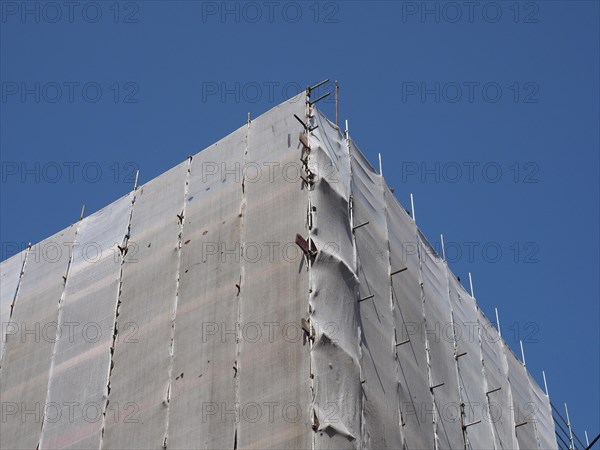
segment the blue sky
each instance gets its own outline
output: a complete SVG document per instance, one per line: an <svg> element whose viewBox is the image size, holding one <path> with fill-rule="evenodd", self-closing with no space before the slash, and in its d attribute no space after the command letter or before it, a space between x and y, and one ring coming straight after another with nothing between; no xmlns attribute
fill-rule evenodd
<svg viewBox="0 0 600 450"><path fill-rule="evenodd" d="M417 222L435 246L443 232L451 268L464 280L473 271L476 299L491 319L499 307L504 337L517 352L519 339L524 340L528 367L541 384L541 370L547 374L551 398L556 405L566 402L579 435L600 433L599 406L599 100L599 3L594 1L480 2L476 4L428 2L222 2L167 1L52 3L3 1L1 23L1 224L2 260L30 242L37 242L79 218L82 203L90 214L129 191L137 168L144 183L239 127L250 112L254 117L325 77L340 80L340 119L349 119L351 135L374 165L382 152L384 176L406 206L411 192L415 194ZM320 107L333 118L334 104L326 99Z"/></svg>

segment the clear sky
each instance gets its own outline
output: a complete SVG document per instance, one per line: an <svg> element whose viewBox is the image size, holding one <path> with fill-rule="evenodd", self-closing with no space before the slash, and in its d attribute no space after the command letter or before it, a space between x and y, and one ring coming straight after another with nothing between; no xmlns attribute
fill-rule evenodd
<svg viewBox="0 0 600 450"><path fill-rule="evenodd" d="M490 319L499 307L503 335L518 355L519 339L524 341L528 368L541 384L541 371L546 370L552 402L561 407L566 400L578 435L599 433L599 146L599 3L595 1L484 2L199 2L189 1L85 2L1 2L1 236L3 260L31 241L35 243L77 220L84 202L90 214L131 190L135 169L144 183L239 127L250 114L256 116L307 86L326 78L340 80L340 119L349 119L351 135L374 165L380 151L386 180L407 207L411 191L415 195L417 223L437 247L443 232L450 266L465 281L472 271L476 298ZM334 104L326 99L320 107L334 119Z"/></svg>

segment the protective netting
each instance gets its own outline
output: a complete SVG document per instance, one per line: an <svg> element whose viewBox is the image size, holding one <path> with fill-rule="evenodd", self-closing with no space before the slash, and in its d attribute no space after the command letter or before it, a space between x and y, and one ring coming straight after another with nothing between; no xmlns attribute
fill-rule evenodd
<svg viewBox="0 0 600 450"><path fill-rule="evenodd" d="M519 448L528 450L538 448L538 442L536 435L535 422L537 407L532 401L532 395L526 370L522 364L506 344L505 351L508 367L508 379L511 386L515 428L516 428L516 437L518 442Z"/></svg>
<svg viewBox="0 0 600 450"><path fill-rule="evenodd" d="M419 230L418 236L424 301L425 321L424 337L429 353L430 381L435 403L435 413L434 417L437 442L438 448L451 449L464 447L461 418L461 401L459 393L454 347L454 340L447 278L444 263Z"/></svg>
<svg viewBox="0 0 600 450"><path fill-rule="evenodd" d="M240 284L242 265L239 245L241 236L242 170L248 126L244 126L195 156L192 160L182 239L181 267L176 324L174 337L175 349L172 373L174 377L171 396L168 437L168 448L229 448L233 446L236 423L235 408L236 397L233 367L237 357L237 324L240 297L236 285Z"/></svg>
<svg viewBox="0 0 600 450"><path fill-rule="evenodd" d="M535 412L534 419L537 430L537 435L540 449L544 449L553 450L558 448L555 436L555 430L551 407L548 396L544 393L538 384L529 373L528 375L531 389L532 389L532 401L535 405Z"/></svg>
<svg viewBox="0 0 600 450"><path fill-rule="evenodd" d="M466 427L466 435L468 442L468 448L477 449L494 448L493 432L487 404L485 381L483 382L483 372L480 336L480 331L477 306L474 299L469 295L452 273L448 272L449 288L453 319L454 337L456 349L456 357L459 379L460 395L463 412L463 422Z"/></svg>
<svg viewBox="0 0 600 450"><path fill-rule="evenodd" d="M120 302L117 320L117 335L115 341L103 448L153 448L162 444L166 433L170 376L172 319L175 312L175 305L179 252L180 215L183 209L186 178L188 165L186 161L142 186L136 191L128 243L122 269Z"/></svg>
<svg viewBox="0 0 600 450"><path fill-rule="evenodd" d="M389 189L386 189L386 203L388 214L389 240L392 272L401 271L392 276L392 287L394 306L394 321L396 330L395 343L398 366L397 377L403 434L406 448L413 449L434 448L433 399L429 387L425 341L422 334L424 327L424 316L421 292L417 234L417 229L414 222Z"/></svg>
<svg viewBox="0 0 600 450"><path fill-rule="evenodd" d="M360 446L361 425L360 342L357 305L358 295L358 281L355 274L355 261L351 224L350 199L351 195L350 176L350 159L345 140L339 131L319 113L314 117L318 127L310 138L310 157L307 168L316 174L314 188L310 193L310 203L308 207L310 236L319 251L311 266L310 323L315 335L311 353L311 370L314 377L313 398L314 420L317 431L314 441L315 448L355 448Z"/></svg>
<svg viewBox="0 0 600 450"><path fill-rule="evenodd" d="M387 233L387 223L383 190L383 178L375 172L358 148L351 141L354 221L358 224L370 222L356 231L355 245L358 257L358 277L360 284L360 324L362 333L361 346L361 376L363 380L364 402L363 408L364 426L363 445L367 447L382 448L401 448L402 442L400 428L398 384L396 378L395 337L395 329L392 311L390 264Z"/></svg>
<svg viewBox="0 0 600 450"><path fill-rule="evenodd" d="M504 345L498 332L483 313L478 308L478 322L480 329L482 355L487 393L487 403L488 415L493 431L496 449L511 449L518 448L517 445L514 424L514 417L512 409L512 401L511 388L506 375L507 371Z"/></svg>
<svg viewBox="0 0 600 450"><path fill-rule="evenodd" d="M353 141L310 104L305 92L248 122L228 136L93 215L1 264L0 318L2 322L1 370L2 419L1 448L204 448L446 448L557 449L549 400L418 228L411 217Z"/></svg>
<svg viewBox="0 0 600 450"><path fill-rule="evenodd" d="M58 317L58 331L52 361L40 444L40 448L99 448L102 437L103 418L111 360L111 349L119 288L120 260L121 256L119 248L127 232L133 195L127 195L80 222ZM72 404L71 410L66 409L65 398Z"/></svg>
<svg viewBox="0 0 600 450"><path fill-rule="evenodd" d="M311 448L310 420L308 410L310 399L310 367L308 349L301 327L301 319L307 317L308 301L308 275L302 254L293 242L297 233L306 236L307 226L307 193L298 175L299 170L300 146L297 136L302 129L294 114L303 119L305 112L305 95L301 94L251 121L248 131L247 153L245 157L244 202L242 237L245 251L240 299L240 315L241 337L238 350L237 371L237 389L240 408L237 444L239 448Z"/></svg>
<svg viewBox="0 0 600 450"><path fill-rule="evenodd" d="M66 281L71 251L76 234L77 225L73 225L32 247L29 252L27 262L27 269L22 277L19 291L16 298L11 320L13 326L7 329L0 383L0 396L2 400L2 431L0 435L0 448L31 449L38 445L47 398L48 384L53 351L56 340L59 305ZM65 395L60 403L71 402L71 398ZM82 318L82 320L93 320L94 316Z"/></svg>

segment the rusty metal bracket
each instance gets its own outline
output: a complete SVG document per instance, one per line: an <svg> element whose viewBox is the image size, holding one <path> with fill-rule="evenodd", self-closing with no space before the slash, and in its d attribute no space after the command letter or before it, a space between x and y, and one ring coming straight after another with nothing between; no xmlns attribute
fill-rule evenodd
<svg viewBox="0 0 600 450"><path fill-rule="evenodd" d="M310 238L306 241L300 234L296 234L295 242L301 249L305 255L310 256L314 256L316 255L318 251L316 247Z"/></svg>

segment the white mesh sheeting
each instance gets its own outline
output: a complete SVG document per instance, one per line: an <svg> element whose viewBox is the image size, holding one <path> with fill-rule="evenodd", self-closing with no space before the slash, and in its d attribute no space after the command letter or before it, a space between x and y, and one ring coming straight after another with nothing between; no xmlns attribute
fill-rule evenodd
<svg viewBox="0 0 600 450"><path fill-rule="evenodd" d="M300 149L298 141L294 138L303 129L293 115L303 118L305 109L305 96L303 92L251 122L248 134L248 151L246 156L245 199L245 210L243 214L242 239L248 251L243 261L243 275L240 297L240 326L249 333L241 336L237 364L239 415L237 442L238 448L307 448L311 446L311 432L308 414L310 401L309 352L300 327L301 319L307 316L308 279L305 263L294 243L296 233L306 235L307 195L298 176ZM268 175L267 166L276 162L272 178ZM256 340L256 326L261 333L260 339ZM275 246L273 253L266 250L271 245ZM259 167L262 175L256 175Z"/></svg>
<svg viewBox="0 0 600 450"><path fill-rule="evenodd" d="M486 385L489 392L488 399L489 420L493 428L496 449L512 449L519 448L516 440L512 407L511 388L506 375L506 362L504 352L504 345L498 332L483 313L478 308L478 320L480 328L481 342Z"/></svg>
<svg viewBox="0 0 600 450"><path fill-rule="evenodd" d="M493 434L487 409L488 408L483 375L483 367L481 362L480 332L477 317L477 307L475 301L465 290L458 280L448 270L448 276L454 327L460 390L464 413L463 423L468 426L466 430L469 448L474 449L490 449L494 447Z"/></svg>
<svg viewBox="0 0 600 450"><path fill-rule="evenodd" d="M309 167L317 175L314 187L310 194L311 204L315 208L311 212L311 236L319 252L311 267L310 321L316 335L311 354L311 368L314 375L314 396L313 403L318 423L314 448L352 448L360 446L361 391L359 357L359 335L357 311L358 281L354 273L354 261L353 242L349 211L350 185L350 160L344 138L318 111L315 117L319 126L310 138L311 149Z"/></svg>
<svg viewBox="0 0 600 450"><path fill-rule="evenodd" d="M539 448L545 450L554 450L558 448L555 437L555 427L549 398L542 390L536 381L529 373L528 376L532 393L532 400L535 405L535 412L534 419L537 430L537 434L539 441Z"/></svg>
<svg viewBox="0 0 600 450"><path fill-rule="evenodd" d="M391 267L393 271L406 269L392 277L392 283L394 306L394 319L396 331L395 344L401 344L396 347L398 363L398 375L400 408L402 415L402 428L406 449L434 449L433 409L431 392L429 391L425 342L421 334L424 327L423 305L421 300L417 232L415 224L390 191L386 189L386 203L388 219Z"/></svg>
<svg viewBox="0 0 600 450"><path fill-rule="evenodd" d="M432 386L444 385L434 388L434 397L436 409L436 432L439 448L450 449L460 448L464 446L461 419L461 408L454 355L454 340L451 317L446 271L442 260L419 231L420 249L426 325L426 337L429 348Z"/></svg>
<svg viewBox="0 0 600 450"><path fill-rule="evenodd" d="M103 445L104 448L156 448L163 445L167 424L167 395L169 387L169 376L172 318L175 300L179 253L178 249L180 226L178 216L182 211L188 162L186 161L137 189L133 210L128 250L123 264L119 314L117 320L118 333L113 356L113 367L110 378L110 390Z"/></svg>
<svg viewBox="0 0 600 450"><path fill-rule="evenodd" d="M517 440L520 450L530 450L538 448L534 422L536 411L536 406L532 401L528 377L526 370L522 364L506 344L504 345L508 366L508 377L511 389Z"/></svg>
<svg viewBox="0 0 600 450"><path fill-rule="evenodd" d="M64 278L67 273L71 247L75 239L76 226L73 225L32 247L29 253L27 270L23 275L11 321L18 326L16 333L7 335L0 386L3 407L2 428L0 435L0 448L21 449L32 449L38 445L47 392L50 367L56 334L58 314L58 306L64 287Z"/></svg>
<svg viewBox="0 0 600 450"><path fill-rule="evenodd" d="M236 285L240 284L242 264L241 244L242 171L248 126L244 126L195 156L192 161L182 240L181 270L174 343L175 349L173 368L174 378L170 406L168 440L168 448L232 448L235 440L236 418L235 373L233 369L237 356L236 329L240 296Z"/></svg>
<svg viewBox="0 0 600 450"><path fill-rule="evenodd" d="M48 388L47 411L42 430L40 448L99 448L102 436L103 414L107 391L115 317L119 287L120 263L120 254L117 246L121 244L127 232L133 195L127 195L85 219L80 223L59 317L60 334L55 345ZM68 412L65 406L71 404L72 408Z"/></svg>
<svg viewBox="0 0 600 450"><path fill-rule="evenodd" d="M364 395L363 415L364 421L364 445L368 447L381 448L401 448L402 442L400 427L398 386L396 378L397 366L394 349L394 324L391 305L391 289L387 226L382 177L375 172L358 148L351 141L354 209L354 222L360 224L369 221L369 224L356 231L356 245L358 257L358 272L360 284L360 298L371 296L374 298L362 301L359 306L362 335L361 347L362 353L361 363Z"/></svg>

